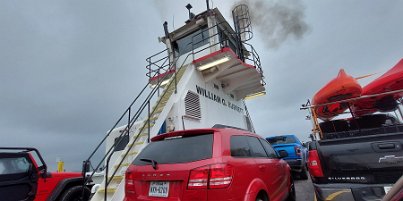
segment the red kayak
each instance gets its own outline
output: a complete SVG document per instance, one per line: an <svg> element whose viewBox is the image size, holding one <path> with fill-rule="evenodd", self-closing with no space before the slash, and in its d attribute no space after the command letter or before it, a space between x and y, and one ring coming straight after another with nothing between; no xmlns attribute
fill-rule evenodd
<svg viewBox="0 0 403 201"><path fill-rule="evenodd" d="M363 88L362 95L373 95L403 89L403 58L393 67L384 74L367 85ZM354 103L354 113L359 116L371 113L378 111L386 112L395 110L397 108L397 104L396 100L402 97L403 93L402 92L389 95L382 95L370 98L362 99Z"/></svg>
<svg viewBox="0 0 403 201"><path fill-rule="evenodd" d="M361 95L362 89L360 85L355 78L345 73L344 69L341 69L338 74L338 76L329 82L314 95L312 105L318 105L358 97ZM334 117L344 112L348 107L348 103L335 103L315 108L316 115L323 120L329 120Z"/></svg>

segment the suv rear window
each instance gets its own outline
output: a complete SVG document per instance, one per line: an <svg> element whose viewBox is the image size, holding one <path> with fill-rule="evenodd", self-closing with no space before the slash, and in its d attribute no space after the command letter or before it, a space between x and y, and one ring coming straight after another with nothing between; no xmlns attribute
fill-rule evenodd
<svg viewBox="0 0 403 201"><path fill-rule="evenodd" d="M159 164L164 164L183 163L190 162L207 159L212 157L213 147L213 134L205 134L201 135L181 136L176 138L166 139L162 141L158 141L152 142L137 156L133 163L135 165L149 165L150 163L142 161L140 159L148 159L156 161Z"/></svg>

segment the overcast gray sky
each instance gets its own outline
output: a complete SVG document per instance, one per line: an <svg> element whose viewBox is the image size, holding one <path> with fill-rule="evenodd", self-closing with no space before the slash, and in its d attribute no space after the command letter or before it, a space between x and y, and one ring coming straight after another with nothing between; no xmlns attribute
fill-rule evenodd
<svg viewBox="0 0 403 201"><path fill-rule="evenodd" d="M122 0L117 1L103 0L34 0L1 0L0 8L0 146L32 146L39 149L54 171L58 156L65 161L67 170L80 170L82 160L86 159L93 149L146 82L145 58L163 49L163 45L158 42L157 37L163 35L162 22L168 20L170 30L183 24L187 16L187 11L184 6L190 2L193 6L193 12L197 13L205 9L205 0L172 1L156 0L152 1ZM328 81L336 76L341 67L345 68L346 72L356 77L371 73L383 73L403 58L403 0L375 1L361 0L307 1L290 0L286 3L298 3L299 16L307 26L306 31L299 37L288 36L277 48L269 48L264 41L268 38L263 29L254 26L255 36L251 42L260 54L267 84L267 95L247 102L257 132L263 136L279 134L296 133L301 139L306 140L311 128L310 122L305 120L306 112L298 110L300 106ZM220 1L214 0L211 6L218 7L231 23L230 12L233 1ZM360 81L365 85L375 77Z"/></svg>

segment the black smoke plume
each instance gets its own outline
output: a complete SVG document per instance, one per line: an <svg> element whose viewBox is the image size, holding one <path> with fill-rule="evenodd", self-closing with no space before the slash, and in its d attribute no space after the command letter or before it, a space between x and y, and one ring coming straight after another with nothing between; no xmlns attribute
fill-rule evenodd
<svg viewBox="0 0 403 201"><path fill-rule="evenodd" d="M260 34L265 43L266 47L275 49L281 46L281 44L291 37L297 39L301 39L310 28L304 20L305 15L304 12L305 8L300 0L243 0L235 3L233 7L240 4L246 4L249 8L249 13L252 21L253 29L256 29Z"/></svg>

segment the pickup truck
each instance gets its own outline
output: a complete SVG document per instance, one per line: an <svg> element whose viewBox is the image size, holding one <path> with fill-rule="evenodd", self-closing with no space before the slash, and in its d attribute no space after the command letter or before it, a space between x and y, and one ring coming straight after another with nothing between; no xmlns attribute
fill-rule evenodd
<svg viewBox="0 0 403 201"><path fill-rule="evenodd" d="M281 151L286 151L288 155L287 157L283 158L289 165L293 171L294 175L296 174L302 179L308 179L307 166L306 167L307 155L307 150L298 138L294 135L280 135L282 136L277 136L267 137L266 140L270 143L277 153Z"/></svg>
<svg viewBox="0 0 403 201"><path fill-rule="evenodd" d="M18 201L22 200L27 201L73 201L80 200L84 201L89 199L90 193L89 187L83 186L83 180L82 173L78 172L57 172L51 173L47 171L47 166L44 161L38 150L34 148L1 147L0 147L0 200L5 201Z"/></svg>
<svg viewBox="0 0 403 201"><path fill-rule="evenodd" d="M381 200L394 184L403 174L403 125L394 117L387 114L373 114L357 118L341 119L319 123L322 134L321 139L310 142L309 147L309 152L308 165L315 191L315 195L318 201L330 200L337 201L370 201Z"/></svg>

